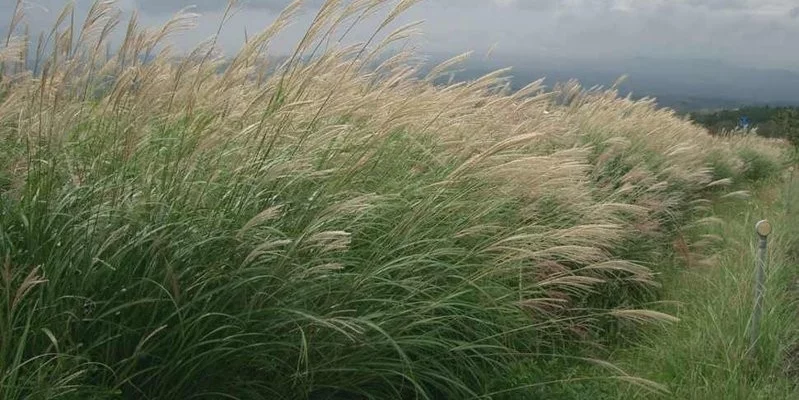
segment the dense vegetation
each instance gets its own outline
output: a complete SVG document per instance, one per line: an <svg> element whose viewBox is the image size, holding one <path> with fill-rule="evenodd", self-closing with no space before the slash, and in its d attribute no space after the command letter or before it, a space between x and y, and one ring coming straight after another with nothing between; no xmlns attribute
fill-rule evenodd
<svg viewBox="0 0 799 400"><path fill-rule="evenodd" d="M790 107L750 106L736 109L722 110L707 112L695 112L690 114L690 118L697 123L707 128L711 133L720 134L737 130L741 128L739 125L742 117L748 119L750 124L749 129L753 129L758 135L773 138L785 138L799 145L799 108Z"/></svg>
<svg viewBox="0 0 799 400"><path fill-rule="evenodd" d="M615 365L640 377L656 381L669 389L668 393L657 395L619 381L600 379L607 372L599 368L583 369L573 373L574 380L558 385L557 390L550 388L540 398L564 399L699 400L714 399L737 400L780 400L795 399L799 383L799 345L799 322L795 317L799 302L796 265L799 260L799 228L795 223L799 206L795 200L799 186L799 180L777 179L755 187L748 199L717 199L712 207L715 222L702 229L702 236L711 250L713 261L697 260L677 254L683 266L664 273L661 277L664 288L660 302L651 306L680 318L679 323L663 327L647 327L625 344L608 347L607 358ZM766 218L776 227L768 240L769 254L765 286L765 317L760 326L757 346L752 349L748 334L751 322L754 280L753 270L756 240L753 230L754 222Z"/></svg>
<svg viewBox="0 0 799 400"><path fill-rule="evenodd" d="M193 16L181 13L161 29L143 30L132 18L116 51L105 50L118 21L112 3L96 2L83 26L59 25L41 47L31 48L25 35L12 35L1 48L0 126L0 399L378 398L527 398L566 376L552 364L590 362L607 366L607 374L654 392L665 389L589 358L598 346L635 333L639 323L673 323L676 318L646 307L659 293L658 275L675 242L680 251L700 257L712 199L737 196L736 186L772 178L782 170L784 142L749 136L719 138L651 103L619 98L615 92L585 90L572 81L546 93L537 82L510 94L500 71L470 82L441 87L430 84L460 60L446 62L419 80L413 54L399 53L368 69L389 45L406 40L414 26L383 32L412 1L365 0L346 4L327 0L293 55L277 68L264 68L270 40L298 11L295 4L230 60L220 56L210 41L176 62L162 41L191 25ZM352 22L381 11L384 18L373 41L349 46L332 44ZM21 9L11 25L13 33L22 19ZM67 8L60 21L72 21Z"/></svg>

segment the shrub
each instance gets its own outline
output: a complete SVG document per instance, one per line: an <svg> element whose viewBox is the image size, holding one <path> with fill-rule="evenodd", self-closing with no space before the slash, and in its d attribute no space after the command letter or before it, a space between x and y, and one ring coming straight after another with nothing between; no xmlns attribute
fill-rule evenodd
<svg viewBox="0 0 799 400"><path fill-rule="evenodd" d="M752 181L764 180L774 176L781 170L780 160L769 159L768 155L759 152L755 150L743 148L739 150L738 154L743 162L743 169L741 174L742 178Z"/></svg>

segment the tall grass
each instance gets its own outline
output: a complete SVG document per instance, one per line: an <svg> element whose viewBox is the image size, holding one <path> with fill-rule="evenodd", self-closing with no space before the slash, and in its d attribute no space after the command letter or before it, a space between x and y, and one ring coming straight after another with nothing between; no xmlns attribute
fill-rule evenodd
<svg viewBox="0 0 799 400"><path fill-rule="evenodd" d="M412 36L414 25L386 31L413 1L325 1L294 52L282 65L270 66L269 42L300 10L297 2L232 57L222 57L213 39L178 58L167 44L170 36L191 27L196 16L182 12L158 30L139 26L135 14L124 26L112 2L96 2L82 25L67 7L52 32L34 41L23 32L21 6L0 54L3 65L0 87L0 250L3 295L0 300L0 398L242 398L499 398L542 386L553 376L533 376L531 383L511 380L515 367L573 358L583 349L609 341L620 324L673 321L672 317L642 308L657 292L657 259L690 223L696 223L720 188L733 182L765 177L779 169L781 142L752 138L717 138L649 102L619 98L614 91L584 90L572 81L547 92L540 81L510 94L503 70L470 82L441 86L430 84L461 59L455 58L421 78L413 54L385 52ZM341 33L371 14L385 18L369 42L345 46ZM609 374L657 391L660 387L609 367ZM110 52L109 38L116 29L124 30L124 39Z"/></svg>
<svg viewBox="0 0 799 400"><path fill-rule="evenodd" d="M721 201L714 205L714 213L721 218L716 225L704 229L705 235L717 237L716 251L719 255L719 262L709 267L692 268L677 274L670 274L663 286L668 288L659 308L680 318L681 322L666 329L649 329L629 348L617 349L610 357L617 365L667 386L671 391L668 395L656 396L649 392L613 382L593 380L578 388L562 385L560 398L635 399L791 399L796 397L797 302L795 265L797 229L792 222L798 210L793 199L797 183L772 182L754 191L754 197L746 202ZM760 326L756 347L752 349L748 334L753 306L754 268L757 240L754 231L755 221L766 217L777 227L769 239L769 260L765 285L765 317ZM593 372L583 368L582 373L591 377ZM601 369L592 376L603 375Z"/></svg>

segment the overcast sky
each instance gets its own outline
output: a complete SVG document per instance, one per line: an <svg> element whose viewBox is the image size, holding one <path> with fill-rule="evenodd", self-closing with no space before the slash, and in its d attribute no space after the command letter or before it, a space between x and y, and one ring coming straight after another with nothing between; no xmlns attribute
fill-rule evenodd
<svg viewBox="0 0 799 400"><path fill-rule="evenodd" d="M708 58L752 66L784 68L799 71L799 0L424 0L406 13L401 23L422 19L424 36L416 41L425 51L456 53L473 50L482 55L494 45L496 56L513 62L550 57L569 59L599 59L636 57ZM198 29L175 40L184 49L214 34L226 0L119 0L118 5L124 10L139 9L145 24L158 24L186 5L196 5L201 16ZM290 0L248 0L222 31L220 42L227 49L234 49L241 43L245 27L251 33L266 27ZM28 20L34 28L48 24L66 2L62 0L27 0ZM276 44L275 51L286 51L302 31L312 10L322 0L309 0L308 11ZM7 19L14 0L0 0L0 15ZM75 0L78 10L85 12L92 0Z"/></svg>

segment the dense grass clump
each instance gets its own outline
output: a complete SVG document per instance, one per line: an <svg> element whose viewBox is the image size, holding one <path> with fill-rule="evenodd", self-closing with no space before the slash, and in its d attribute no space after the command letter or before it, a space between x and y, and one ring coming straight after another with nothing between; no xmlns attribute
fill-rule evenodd
<svg viewBox="0 0 799 400"><path fill-rule="evenodd" d="M657 261L665 246L702 214L716 188L732 182L765 177L779 170L780 144L756 138L719 139L649 103L619 98L613 91L587 91L572 83L545 93L539 81L517 93L507 93L502 73L443 88L430 83L457 61L447 62L422 79L410 54L385 55L384 49L408 36L413 26L383 32L412 1L400 1L387 11L373 41L360 45L327 47L352 22L392 4L385 1L325 2L294 55L277 68L267 68L269 40L298 12L296 3L231 59L218 56L212 41L177 59L162 44L168 36L190 26L193 16L181 13L159 30L144 30L131 18L120 46L107 53L105 44L119 21L112 3L97 2L81 26L57 26L32 55L26 35L11 36L1 51L0 114L0 396L4 398L158 398L499 398L544 385L549 377L533 375L527 383L511 378L520 364L549 375L544 366L611 339L610 328L622 322L672 321L667 315L641 309L657 287Z"/></svg>
<svg viewBox="0 0 799 400"><path fill-rule="evenodd" d="M602 369L580 369L576 377L595 377L575 383L567 382L546 393L553 398L570 399L741 399L794 399L797 391L797 332L796 239L799 233L794 222L798 208L794 199L797 182L788 176L756 187L748 201L733 199L715 201L713 207L717 223L703 227L705 237L713 237L718 261L707 267L694 267L665 275L663 300L655 307L680 318L680 322L663 329L656 327L638 330L636 340L627 346L613 346L608 356L614 364L641 377L654 380L668 387L669 392L659 395L614 380L600 379L607 372ZM749 335L752 322L755 252L758 240L753 228L756 221L767 218L776 229L769 237L765 286L764 317L759 326L757 341L753 344Z"/></svg>

